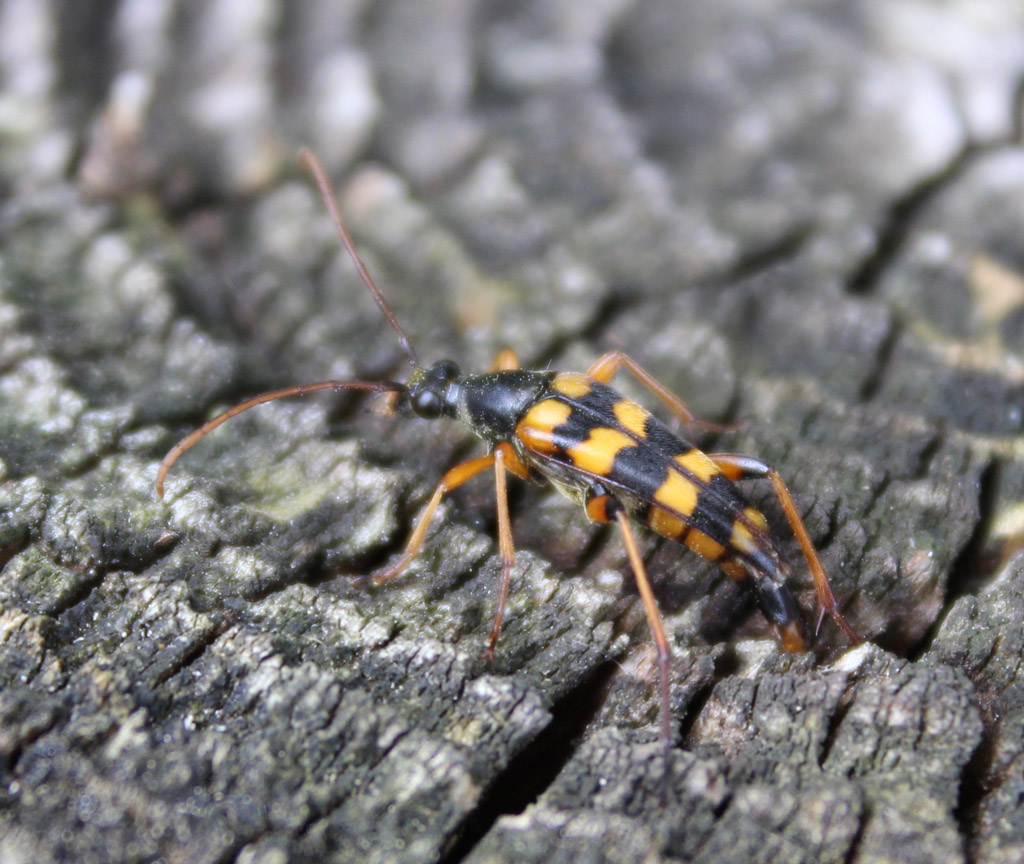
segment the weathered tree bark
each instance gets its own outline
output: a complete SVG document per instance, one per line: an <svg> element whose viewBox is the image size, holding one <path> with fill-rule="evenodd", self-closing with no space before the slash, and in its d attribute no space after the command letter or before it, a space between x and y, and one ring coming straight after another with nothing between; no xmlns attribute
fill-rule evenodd
<svg viewBox="0 0 1024 864"><path fill-rule="evenodd" d="M1019 117L1024 65L1024 13L1010 0L932 4L895 0L832 3L524 2L56 3L0 0L0 861L349 861L1024 862L1024 543L1024 361L1024 164ZM506 625L493 663L482 659L499 577L492 495L482 479L448 501L411 571L381 588L366 578L394 557L442 470L473 449L456 426L390 416L359 397L272 403L218 430L174 467L163 503L152 490L158 460L177 438L224 406L263 389L324 378L401 376L405 362L293 156L310 144L328 164L361 253L427 362L446 355L473 370L510 345L529 368L581 369L611 347L630 352L703 417L732 425L707 447L762 456L789 480L849 621L867 641L851 648L827 619L809 655L784 656L747 598L707 562L647 537L645 550L674 647L672 751L658 744L654 651L619 542L549 490L517 489L513 501L518 560ZM794 559L793 584L813 630L812 585L769 489L749 487Z"/></svg>

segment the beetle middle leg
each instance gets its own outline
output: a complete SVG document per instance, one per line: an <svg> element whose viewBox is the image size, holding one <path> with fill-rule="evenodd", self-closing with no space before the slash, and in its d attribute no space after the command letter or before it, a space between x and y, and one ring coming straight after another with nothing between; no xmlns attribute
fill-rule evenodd
<svg viewBox="0 0 1024 864"><path fill-rule="evenodd" d="M511 445L505 442L496 446L492 454L495 468L495 486L499 547L502 564L502 571L494 620L485 651L485 656L488 660L492 658L502 627L512 571L515 563L515 554L509 513L506 480L506 470L524 480L528 475L528 470L519 459Z"/></svg>
<svg viewBox="0 0 1024 864"><path fill-rule="evenodd" d="M607 385L622 365L643 385L661 400L689 428L712 432L723 432L727 427L697 418L684 402L669 389L662 384L633 358L617 349L603 355L588 368L587 375Z"/></svg>
<svg viewBox="0 0 1024 864"><path fill-rule="evenodd" d="M507 371L518 370L520 367L516 353L513 349L507 348L500 352L490 366L489 371Z"/></svg>

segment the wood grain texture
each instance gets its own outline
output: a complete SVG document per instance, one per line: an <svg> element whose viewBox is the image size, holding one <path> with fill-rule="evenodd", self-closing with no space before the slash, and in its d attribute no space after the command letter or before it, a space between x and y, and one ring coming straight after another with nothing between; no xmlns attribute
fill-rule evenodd
<svg viewBox="0 0 1024 864"><path fill-rule="evenodd" d="M332 2L40 4L0 1L0 788L0 859L7 861L381 861L1024 862L1021 493L1024 483L1024 164L1019 125L1024 19L1010 0L975 4L740 2ZM486 479L458 490L407 575L376 589L368 577L396 555L436 479L471 449L454 426L385 416L361 398L276 402L226 426L176 464L162 504L151 489L159 457L180 436L233 400L307 379L395 376L404 369L400 348L356 278L294 153L304 143L325 159L360 251L427 363L446 355L475 371L512 345L526 368L584 369L605 350L626 350L705 418L733 425L710 442L715 450L750 452L777 466L792 488L848 620L869 642L851 650L827 621L811 655L782 656L763 621L712 565L648 536L644 550L675 653L672 700L679 738L667 761L657 742L654 652L616 535L591 529L577 507L532 487L512 493L518 555L505 627L493 664L482 660L500 570ZM794 589L812 627L813 589L768 488L749 487L795 565ZM655 401L618 380L622 391L664 417Z"/></svg>

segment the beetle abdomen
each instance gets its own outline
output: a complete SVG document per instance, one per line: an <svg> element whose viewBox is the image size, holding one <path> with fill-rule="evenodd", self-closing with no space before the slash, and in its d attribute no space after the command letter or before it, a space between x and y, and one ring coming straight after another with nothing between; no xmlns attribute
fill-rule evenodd
<svg viewBox="0 0 1024 864"><path fill-rule="evenodd" d="M597 481L619 497L635 517L659 534L688 546L703 557L720 562L738 561L757 571L772 574L778 571L778 555L770 539L763 515L750 505L712 459L644 409L611 388L584 375L563 372L552 378L546 392L526 411L514 430L525 456L541 473L556 474L560 488L577 478L581 491Z"/></svg>

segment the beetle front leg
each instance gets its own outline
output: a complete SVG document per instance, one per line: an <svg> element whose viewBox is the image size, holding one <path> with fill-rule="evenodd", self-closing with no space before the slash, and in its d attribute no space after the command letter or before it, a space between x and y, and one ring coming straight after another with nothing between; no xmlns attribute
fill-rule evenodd
<svg viewBox="0 0 1024 864"><path fill-rule="evenodd" d="M459 464L448 471L442 478L417 523L408 541L402 557L393 565L374 575L374 584L381 585L394 578L404 571L420 552L430 523L445 494L451 491L476 476L494 464L496 458L492 454Z"/></svg>

